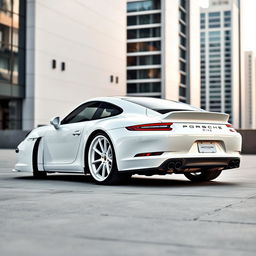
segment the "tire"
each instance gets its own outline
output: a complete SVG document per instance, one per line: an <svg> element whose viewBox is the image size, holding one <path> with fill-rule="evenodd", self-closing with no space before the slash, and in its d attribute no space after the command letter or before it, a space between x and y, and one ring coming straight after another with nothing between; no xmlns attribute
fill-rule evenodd
<svg viewBox="0 0 256 256"><path fill-rule="evenodd" d="M43 171L39 171L38 168L38 150L41 138L41 137L37 139L34 146L32 158L33 175L33 177L37 179L46 178L47 176L47 172Z"/></svg>
<svg viewBox="0 0 256 256"><path fill-rule="evenodd" d="M220 170L216 170L206 169L201 172L191 173L186 173L184 174L186 178L193 182L203 182L210 181L215 179L220 175L222 171Z"/></svg>
<svg viewBox="0 0 256 256"><path fill-rule="evenodd" d="M113 145L109 137L103 132L99 132L94 136L90 142L88 150L87 159L88 167L91 175L95 183L105 185L114 185L122 183L128 180L132 176L127 173L120 173L117 167L115 154Z"/></svg>

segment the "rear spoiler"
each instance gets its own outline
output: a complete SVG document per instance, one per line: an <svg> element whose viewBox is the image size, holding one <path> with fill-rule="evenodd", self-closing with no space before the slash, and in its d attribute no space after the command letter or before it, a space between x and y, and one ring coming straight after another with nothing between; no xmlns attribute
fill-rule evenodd
<svg viewBox="0 0 256 256"><path fill-rule="evenodd" d="M163 119L166 120L170 120L176 122L174 121L181 122L201 122L201 121L213 123L224 123L228 122L229 116L228 114L222 113L211 112L203 111L175 111L163 115Z"/></svg>

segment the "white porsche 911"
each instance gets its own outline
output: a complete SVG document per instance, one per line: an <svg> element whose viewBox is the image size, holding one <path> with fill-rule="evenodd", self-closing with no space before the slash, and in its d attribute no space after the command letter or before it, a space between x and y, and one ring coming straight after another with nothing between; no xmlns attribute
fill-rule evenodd
<svg viewBox="0 0 256 256"><path fill-rule="evenodd" d="M14 171L24 171L33 172L34 177L44 177L49 173L57 172L64 173L90 173L97 184L115 184L128 178L135 174L147 175L176 173L183 174L192 181L209 181L217 178L224 169L238 168L240 163L241 137L228 122L228 114L208 112L183 103L155 98L133 97L103 97L90 100L80 105L62 120L58 117L53 118L50 125L37 128L31 131L15 150L18 154L18 160Z"/></svg>

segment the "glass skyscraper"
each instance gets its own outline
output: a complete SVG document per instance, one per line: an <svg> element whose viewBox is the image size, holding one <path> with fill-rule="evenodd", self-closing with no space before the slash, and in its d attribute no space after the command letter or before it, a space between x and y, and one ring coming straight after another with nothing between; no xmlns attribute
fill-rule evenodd
<svg viewBox="0 0 256 256"><path fill-rule="evenodd" d="M200 22L201 34L200 38L201 48L201 107L206 110L217 112L224 112L230 114L230 123L236 123L236 126L239 126L238 108L239 104L240 76L240 38L239 9L239 1L235 0L211 0L209 8L205 9L201 8Z"/></svg>
<svg viewBox="0 0 256 256"><path fill-rule="evenodd" d="M161 25L161 0L146 0L148 1L128 2L127 5L127 41L128 39L127 48L127 78L128 82L127 87L127 92L132 93L147 94L151 96L160 97L161 95L161 74L162 68L161 63L162 45L161 36L162 32Z"/></svg>
<svg viewBox="0 0 256 256"><path fill-rule="evenodd" d="M199 14L199 7L190 0L140 0L136 1L128 0L127 3L127 94L133 96L146 96L166 98L170 98L184 102L190 103L191 80L193 75L190 68L191 62L190 50L192 46L191 41L191 15L190 17L191 8L198 9ZM198 29L194 26L195 36ZM197 50L197 46L193 48Z"/></svg>

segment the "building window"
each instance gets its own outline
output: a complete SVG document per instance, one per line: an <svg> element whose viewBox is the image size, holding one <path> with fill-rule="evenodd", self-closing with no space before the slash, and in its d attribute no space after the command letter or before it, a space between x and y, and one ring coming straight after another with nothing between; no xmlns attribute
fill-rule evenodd
<svg viewBox="0 0 256 256"><path fill-rule="evenodd" d="M224 11L224 16L231 16L231 11Z"/></svg>
<svg viewBox="0 0 256 256"><path fill-rule="evenodd" d="M159 0L145 0L147 1L130 2L127 3L127 12L134 12L145 11L161 9L161 1Z"/></svg>
<svg viewBox="0 0 256 256"><path fill-rule="evenodd" d="M161 51L161 41L154 41L150 42L146 42L132 43L128 43L127 46L127 51L128 53L133 52L138 52L157 51Z"/></svg>
<svg viewBox="0 0 256 256"><path fill-rule="evenodd" d="M128 16L127 19L127 25L130 26L137 25L137 16Z"/></svg>
<svg viewBox="0 0 256 256"><path fill-rule="evenodd" d="M215 47L220 47L221 46L220 43L210 43L209 46L210 48Z"/></svg>
<svg viewBox="0 0 256 256"><path fill-rule="evenodd" d="M180 22L179 24L180 26L180 32L182 32L185 36L186 32L186 26L184 24Z"/></svg>
<svg viewBox="0 0 256 256"><path fill-rule="evenodd" d="M209 37L220 37L220 31L212 31L210 32L209 33Z"/></svg>
<svg viewBox="0 0 256 256"><path fill-rule="evenodd" d="M180 61L180 70L184 72L186 72L186 63L182 61Z"/></svg>
<svg viewBox="0 0 256 256"><path fill-rule="evenodd" d="M180 35L180 44L185 47L186 47L186 38Z"/></svg>
<svg viewBox="0 0 256 256"><path fill-rule="evenodd" d="M210 17L219 17L220 16L220 12L211 12L207 15Z"/></svg>
<svg viewBox="0 0 256 256"><path fill-rule="evenodd" d="M141 70L128 70L127 73L127 78L128 80L145 79L157 79L161 78L161 69L143 69Z"/></svg>
<svg viewBox="0 0 256 256"><path fill-rule="evenodd" d="M209 28L220 28L220 23L216 24L209 24Z"/></svg>
<svg viewBox="0 0 256 256"><path fill-rule="evenodd" d="M52 69L56 69L56 60L54 58L52 61Z"/></svg>
<svg viewBox="0 0 256 256"><path fill-rule="evenodd" d="M127 19L127 25L130 26L138 25L151 24L156 24L161 23L161 14L159 13L155 14L143 15L132 16L128 16Z"/></svg>
<svg viewBox="0 0 256 256"><path fill-rule="evenodd" d="M65 71L66 67L66 66L65 62L62 62L61 65L61 71Z"/></svg>
<svg viewBox="0 0 256 256"><path fill-rule="evenodd" d="M186 50L180 48L180 57L185 60L186 58Z"/></svg>
<svg viewBox="0 0 256 256"><path fill-rule="evenodd" d="M149 55L147 56L128 56L127 59L127 66L132 66L149 65L157 65L161 64L161 55Z"/></svg>
<svg viewBox="0 0 256 256"><path fill-rule="evenodd" d="M139 29L128 29L127 32L127 39L147 38L154 37L160 37L161 35L161 28L159 27L155 28L151 28Z"/></svg>
<svg viewBox="0 0 256 256"><path fill-rule="evenodd" d="M21 102L21 100L14 100L16 99L9 100L1 99L0 104L0 130L7 130L20 129L22 128L21 111L22 107Z"/></svg>
<svg viewBox="0 0 256 256"><path fill-rule="evenodd" d="M127 93L160 93L161 91L161 83L159 82L153 82L149 83L128 83L127 88Z"/></svg>
<svg viewBox="0 0 256 256"><path fill-rule="evenodd" d="M182 74L180 74L180 83L184 85L186 85L186 75Z"/></svg>
<svg viewBox="0 0 256 256"><path fill-rule="evenodd" d="M186 14L183 10L182 10L180 10L180 18L185 24L186 22L186 17L187 19Z"/></svg>
<svg viewBox="0 0 256 256"><path fill-rule="evenodd" d="M220 23L220 18L209 18L209 23Z"/></svg>
<svg viewBox="0 0 256 256"><path fill-rule="evenodd" d="M181 86L179 88L179 95L183 97L184 97L188 96L186 94L186 88Z"/></svg>

